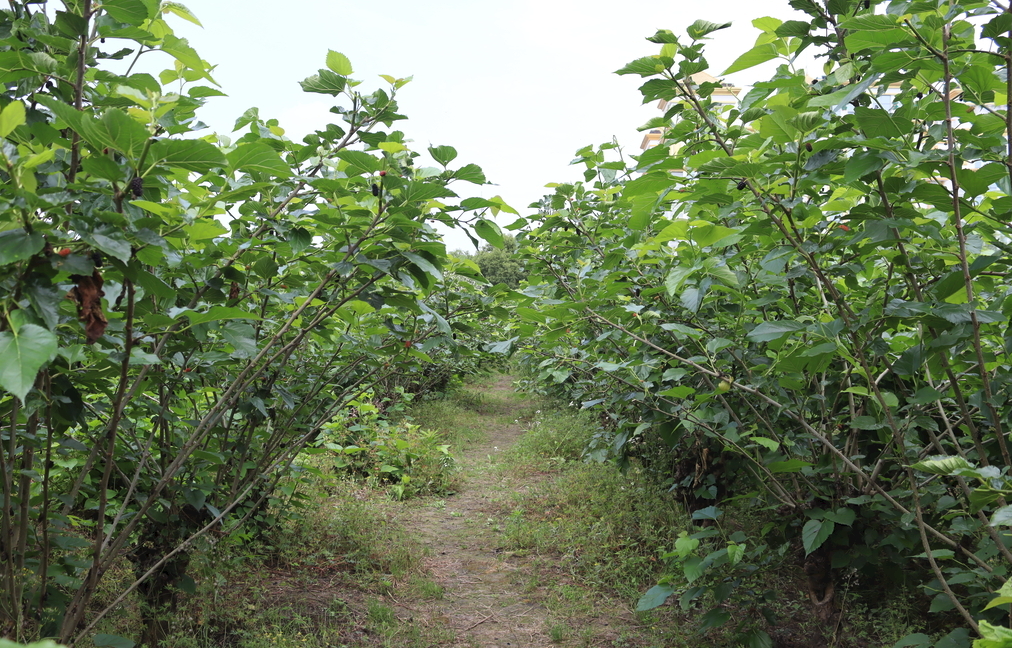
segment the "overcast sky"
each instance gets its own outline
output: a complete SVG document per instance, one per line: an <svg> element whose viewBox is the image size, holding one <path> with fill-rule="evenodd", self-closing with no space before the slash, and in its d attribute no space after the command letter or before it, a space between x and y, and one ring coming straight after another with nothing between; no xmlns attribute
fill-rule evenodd
<svg viewBox="0 0 1012 648"><path fill-rule="evenodd" d="M288 0L182 0L202 22L202 29L169 15L177 35L188 38L201 57L218 67L213 74L228 97L212 98L198 116L214 130L228 135L236 118L255 105L263 118L277 118L293 140L331 121L329 96L303 93L297 83L324 66L328 48L346 54L367 91L385 85L378 74L415 78L399 92L400 109L409 119L398 124L421 153L429 145L453 145L460 154L455 164L479 164L494 185L472 191L487 198L499 194L522 214L530 213L527 205L549 192L545 183L578 179L579 169L568 166L578 148L617 139L627 153L638 153L642 134L635 129L658 113L654 105L642 106L639 77L612 74L630 60L657 53L659 46L643 40L659 29L670 29L681 36L695 19L734 23L732 28L715 33L707 57L716 76L753 44L758 32L750 23L753 18L769 15L786 20L795 15L784 0L714 0L704 3L661 0L428 0ZM450 249L471 245L459 234L446 238ZM756 77L748 70L726 80L744 84Z"/></svg>

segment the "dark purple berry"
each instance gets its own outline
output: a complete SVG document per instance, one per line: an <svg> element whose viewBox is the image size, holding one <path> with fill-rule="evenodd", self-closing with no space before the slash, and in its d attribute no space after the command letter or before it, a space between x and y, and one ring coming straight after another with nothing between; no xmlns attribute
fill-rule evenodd
<svg viewBox="0 0 1012 648"><path fill-rule="evenodd" d="M742 179L737 185L737 190L741 190L745 189L748 185L747 186L747 181L746 179Z"/></svg>
<svg viewBox="0 0 1012 648"><path fill-rule="evenodd" d="M139 177L136 177L131 180L130 185L130 189L132 193L135 198L140 198L143 194L144 187L143 184L143 179Z"/></svg>

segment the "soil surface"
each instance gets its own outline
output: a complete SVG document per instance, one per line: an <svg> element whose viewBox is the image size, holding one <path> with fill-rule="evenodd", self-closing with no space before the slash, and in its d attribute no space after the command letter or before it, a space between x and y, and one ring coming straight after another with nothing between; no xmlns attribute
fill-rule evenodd
<svg viewBox="0 0 1012 648"><path fill-rule="evenodd" d="M490 469L501 453L509 448L523 433L522 418L530 409L529 404L515 397L509 376L499 376L495 381L478 389L484 397L474 413L474 427L484 432L484 438L465 447L457 457L463 469L460 491L445 500L445 506L418 506L406 509L397 516L397 522L410 530L428 550L425 564L431 579L444 589L441 600L403 604L393 601L398 617L426 625L444 624L457 637L453 646L476 646L491 648L537 647L554 645L548 634L547 611L531 593L525 593L515 572L531 568L522 560L514 559L498 549L493 512L503 495L516 487L516 483L500 471Z"/></svg>

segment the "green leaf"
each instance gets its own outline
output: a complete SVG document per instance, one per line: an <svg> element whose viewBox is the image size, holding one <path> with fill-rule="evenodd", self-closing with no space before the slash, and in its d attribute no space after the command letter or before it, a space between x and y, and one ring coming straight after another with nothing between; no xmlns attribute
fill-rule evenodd
<svg viewBox="0 0 1012 648"><path fill-rule="evenodd" d="M487 180L481 168L474 164L468 164L452 173L453 178L463 180L475 184L486 184Z"/></svg>
<svg viewBox="0 0 1012 648"><path fill-rule="evenodd" d="M900 117L895 113L880 109L873 109L860 106L855 109L855 114L858 124L868 137L875 137L898 138L909 133L913 126L912 121Z"/></svg>
<svg viewBox="0 0 1012 648"><path fill-rule="evenodd" d="M0 233L0 266L28 259L41 251L45 245L45 239L43 235L37 232L28 233L23 229L17 228Z"/></svg>
<svg viewBox="0 0 1012 648"><path fill-rule="evenodd" d="M96 634L93 641L96 648L132 648L136 645L134 641L123 637L107 634Z"/></svg>
<svg viewBox="0 0 1012 648"><path fill-rule="evenodd" d="M346 77L353 74L353 68L349 59L345 55L329 49L326 59L326 66L332 71L342 76Z"/></svg>
<svg viewBox="0 0 1012 648"><path fill-rule="evenodd" d="M98 149L110 148L120 152L132 160L138 160L150 136L147 128L118 108L109 108L99 120L82 118L80 122L81 136Z"/></svg>
<svg viewBox="0 0 1012 648"><path fill-rule="evenodd" d="M204 27L197 18L183 5L177 2L163 1L161 7L162 13L172 13L198 26Z"/></svg>
<svg viewBox="0 0 1012 648"><path fill-rule="evenodd" d="M770 472L774 474L800 472L803 468L811 466L811 463L797 459L793 459L785 461L771 462L767 467Z"/></svg>
<svg viewBox="0 0 1012 648"><path fill-rule="evenodd" d="M777 48L773 43L765 43L754 47L737 58L721 75L725 75L744 70L774 59L779 55Z"/></svg>
<svg viewBox="0 0 1012 648"><path fill-rule="evenodd" d="M16 330L10 330L0 333L0 357L3 361L0 365L0 386L23 402L27 393L31 390L40 369L55 357L58 347L57 337L51 331L33 324L23 324Z"/></svg>
<svg viewBox="0 0 1012 648"><path fill-rule="evenodd" d="M155 17L156 12L152 12L152 3L148 3L141 0L103 0L101 6L107 13L118 21L132 25L139 26L149 19Z"/></svg>
<svg viewBox="0 0 1012 648"><path fill-rule="evenodd" d="M291 176L291 170L289 166L274 149L262 142L242 143L225 156L232 168L250 172L261 172L281 178L287 178Z"/></svg>
<svg viewBox="0 0 1012 648"><path fill-rule="evenodd" d="M830 536L835 528L835 523L829 520L809 520L802 529L802 538L803 546L807 555L818 549Z"/></svg>
<svg viewBox="0 0 1012 648"><path fill-rule="evenodd" d="M847 526L851 526L856 518L856 514L854 510L849 508L840 508L833 511L827 511L824 516L824 519L832 520L833 522Z"/></svg>
<svg viewBox="0 0 1012 648"><path fill-rule="evenodd" d="M690 38L694 40L700 40L709 34L719 30L728 28L733 24L730 22L719 24L703 20L697 20L687 28L687 32Z"/></svg>
<svg viewBox="0 0 1012 648"><path fill-rule="evenodd" d="M950 456L946 457L938 457L932 458L916 463L911 466L914 470L931 474L942 475L949 475L964 469L971 469L974 467L965 459L958 456Z"/></svg>
<svg viewBox="0 0 1012 648"><path fill-rule="evenodd" d="M990 526L1012 526L1012 505L1007 505L1000 508L993 513L990 522Z"/></svg>
<svg viewBox="0 0 1012 648"><path fill-rule="evenodd" d="M849 183L883 167L885 162L876 152L869 150L862 150L855 153L852 157L847 160L844 175L844 182Z"/></svg>
<svg viewBox="0 0 1012 648"><path fill-rule="evenodd" d="M444 167L457 157L457 153L456 149L450 146L429 146L428 151L435 161Z"/></svg>
<svg viewBox="0 0 1012 648"><path fill-rule="evenodd" d="M299 83L304 92L308 92L325 94L336 96L342 93L347 85L347 79L330 70L320 69L317 74L307 78Z"/></svg>
<svg viewBox="0 0 1012 648"><path fill-rule="evenodd" d="M672 586L666 585L656 585L646 592L637 603L636 610L641 612L654 609L664 604L669 597L673 594L675 590Z"/></svg>
<svg viewBox="0 0 1012 648"><path fill-rule="evenodd" d="M219 84L211 77L204 62L193 48L190 47L188 41L185 39L178 38L171 34L166 34L162 41L161 50L169 54L175 58L185 66L199 73L203 77L215 85Z"/></svg>
<svg viewBox="0 0 1012 648"><path fill-rule="evenodd" d="M26 114L24 104L19 100L14 100L0 111L0 138L6 137L18 127L26 122Z"/></svg>
<svg viewBox="0 0 1012 648"><path fill-rule="evenodd" d="M496 223L487 219L481 219L474 224L475 233L495 248L501 249L504 244L504 238L501 230Z"/></svg>
<svg viewBox="0 0 1012 648"><path fill-rule="evenodd" d="M306 229L299 227L295 227L289 233L289 243L291 246L294 255L299 255L312 244L312 236Z"/></svg>
<svg viewBox="0 0 1012 648"><path fill-rule="evenodd" d="M764 322L758 325L750 331L747 335L749 339L755 342L767 342L779 339L789 334L803 330L807 327L799 322L787 320L782 320L771 322Z"/></svg>
<svg viewBox="0 0 1012 648"><path fill-rule="evenodd" d="M217 147L203 140L179 140L163 139L154 143L150 148L147 160L149 164L162 164L184 170L202 173L212 169L226 167L227 161L225 157Z"/></svg>
<svg viewBox="0 0 1012 648"><path fill-rule="evenodd" d="M434 264L422 256L415 253L405 251L400 253L419 268L423 271L433 276L439 281L441 281L443 277L441 270Z"/></svg>

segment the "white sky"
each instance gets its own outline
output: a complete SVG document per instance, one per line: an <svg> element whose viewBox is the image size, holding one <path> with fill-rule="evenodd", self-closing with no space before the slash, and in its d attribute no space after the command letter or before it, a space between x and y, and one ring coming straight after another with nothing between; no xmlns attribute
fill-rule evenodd
<svg viewBox="0 0 1012 648"><path fill-rule="evenodd" d="M228 97L212 98L197 116L219 133L229 134L236 118L255 105L263 118L277 118L293 140L334 120L328 96L303 93L297 83L324 67L328 48L338 51L350 58L363 90L386 86L378 74L415 78L398 93L400 112L410 118L394 125L414 141L412 148L423 153L428 145L452 145L460 154L451 167L475 162L495 185L473 190L473 195L500 195L523 215L531 212L527 206L548 192L545 183L577 180L583 167L568 167L577 149L617 138L627 154L638 154L642 134L635 129L657 114L655 104L641 106L640 77L612 74L632 59L657 53L659 46L643 40L659 29L669 29L681 36L695 19L734 23L732 28L714 33L707 57L716 76L753 44L758 33L750 20L768 15L787 20L795 16L785 0L714 0L702 4L674 0L498 0L288 0L182 0L202 22L203 29L172 16L167 16L178 36L185 37L203 58L218 67L213 74ZM471 247L465 236L457 232L446 237L450 249ZM751 70L726 78L740 84L755 79L758 72ZM509 214L499 217L500 225L513 221ZM454 183L458 193L472 186Z"/></svg>

